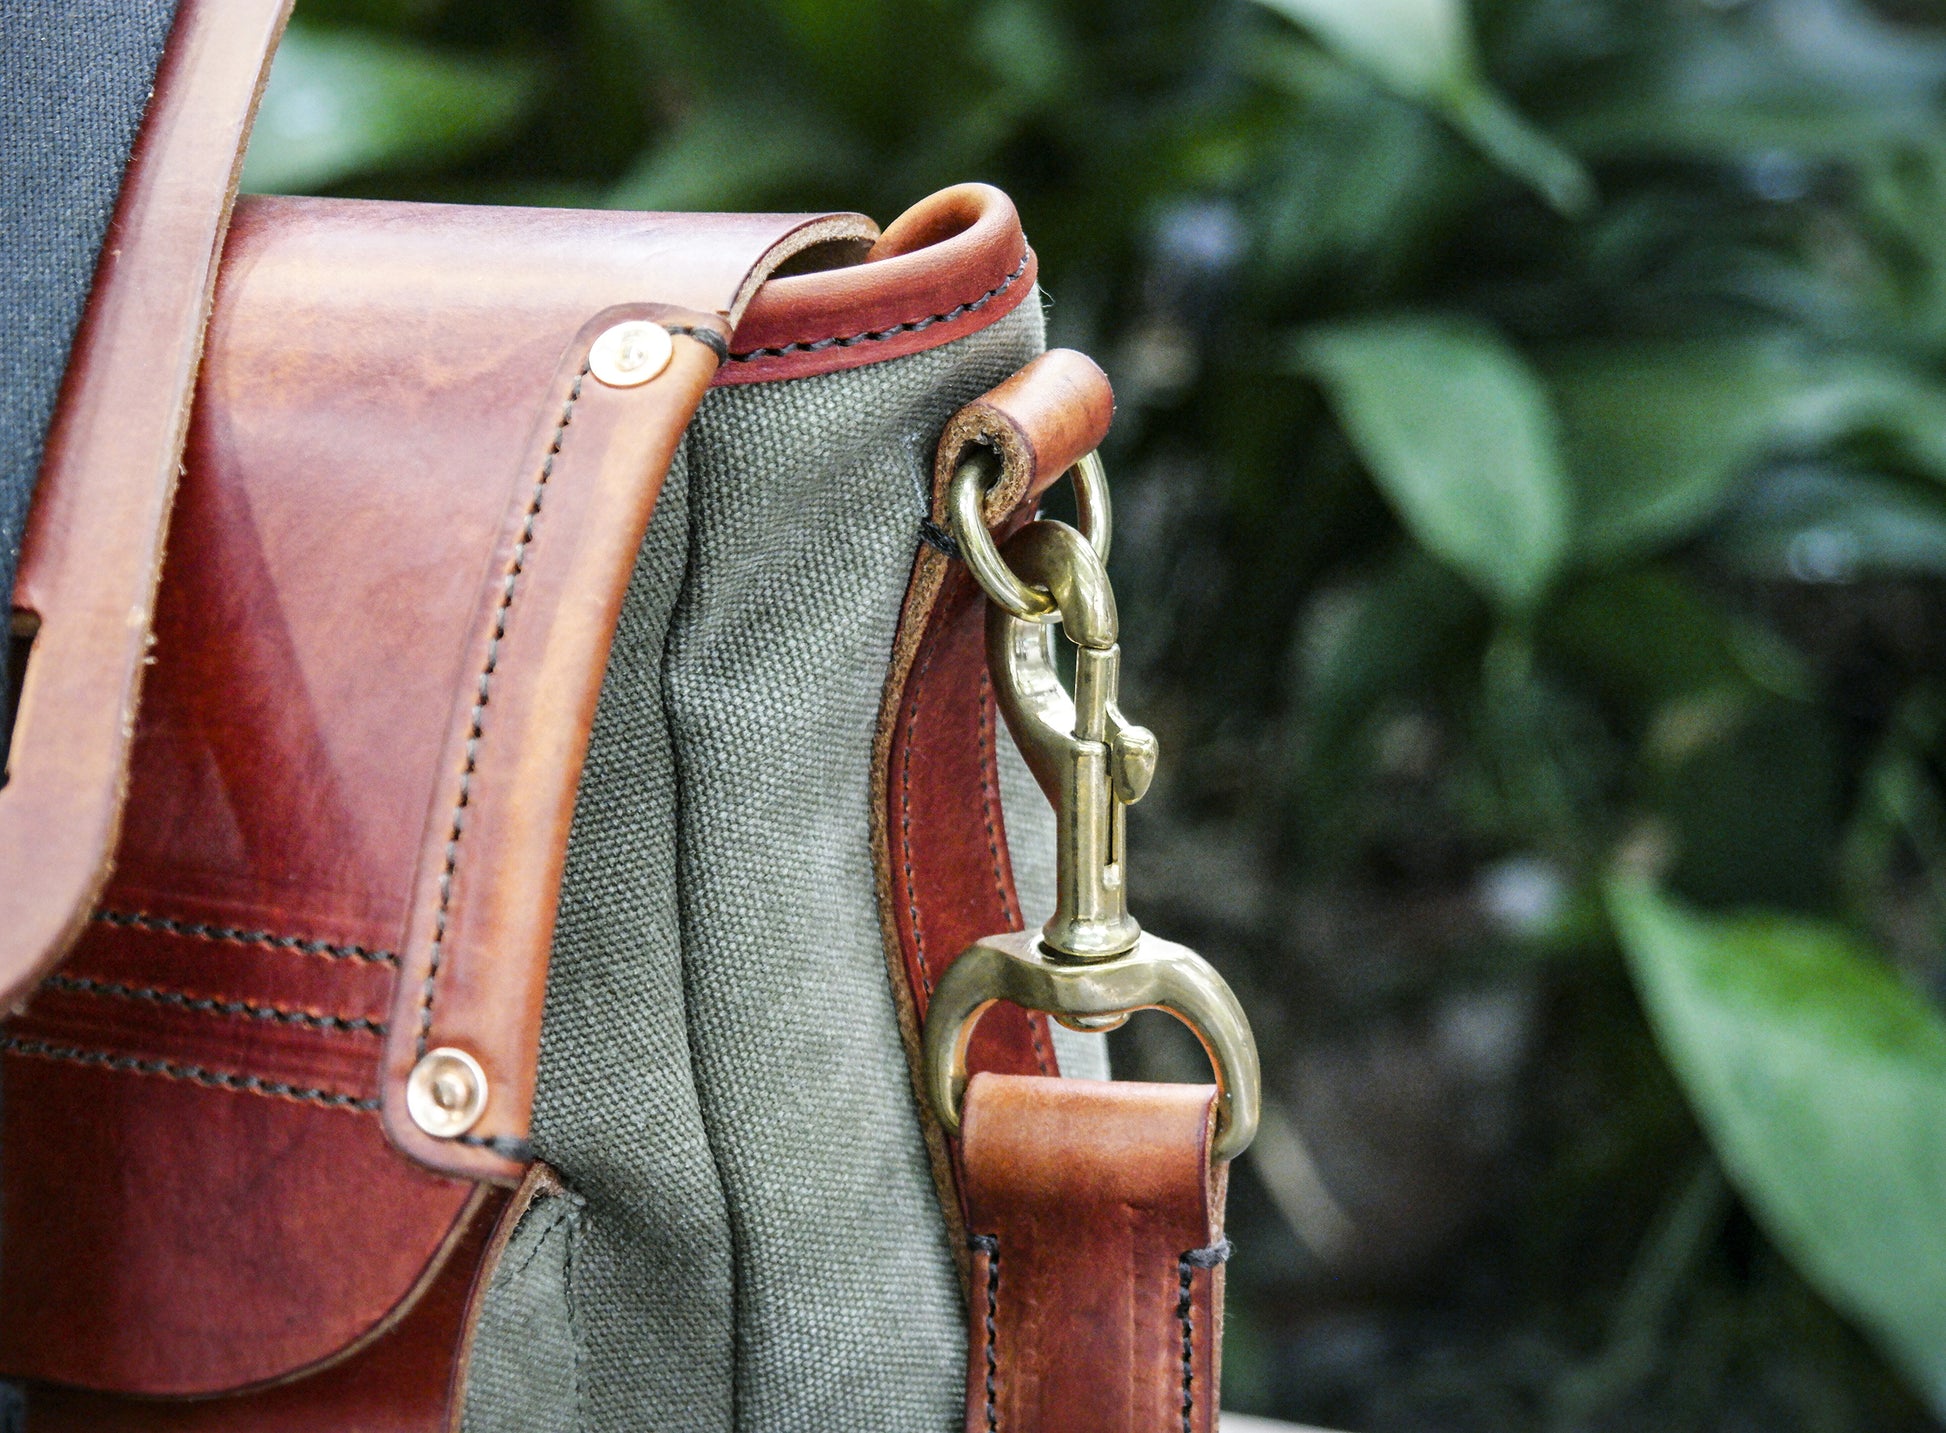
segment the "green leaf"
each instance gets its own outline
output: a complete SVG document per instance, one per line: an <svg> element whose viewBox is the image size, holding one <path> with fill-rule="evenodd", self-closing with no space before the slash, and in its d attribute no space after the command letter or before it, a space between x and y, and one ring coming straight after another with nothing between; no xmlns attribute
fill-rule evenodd
<svg viewBox="0 0 1946 1433"><path fill-rule="evenodd" d="M1402 96L1439 113L1502 169L1526 182L1563 213L1580 214L1593 203L1593 186L1580 162L1528 122L1489 84L1481 68L1465 0L1256 0L1304 28L1337 57Z"/></svg>
<svg viewBox="0 0 1946 1433"><path fill-rule="evenodd" d="M1824 1296L1860 1323L1904 1368L1938 1411L1946 1411L1946 1025L1849 935L1825 925L1773 916L1709 919L1685 910L1638 881L1622 880L1610 887L1609 906L1656 1034L1729 1173L1766 1229Z"/></svg>
<svg viewBox="0 0 1946 1433"><path fill-rule="evenodd" d="M1720 510L1734 489L1762 460L1818 451L1846 442L1871 444L1892 461L1946 478L1946 396L1926 377L1869 354L1815 352L1779 335L1580 346L1546 354L1544 368L1561 415L1564 442L1575 481L1578 555L1598 563L1690 537Z"/></svg>
<svg viewBox="0 0 1946 1433"><path fill-rule="evenodd" d="M811 179L843 180L855 172L850 143L805 115L757 104L727 101L697 110L610 191L605 200L612 207L665 211L716 210L757 207Z"/></svg>
<svg viewBox="0 0 1946 1433"><path fill-rule="evenodd" d="M317 188L356 174L432 167L472 152L506 135L522 119L537 91L539 67L524 60L464 59L396 39L355 31L310 29L293 23L278 50L246 159L242 185L255 192L295 192Z"/></svg>
<svg viewBox="0 0 1946 1433"><path fill-rule="evenodd" d="M1813 467L1779 472L1733 515L1714 537L1711 547L1737 568L1768 579L1789 578L1802 582L1840 583L1900 576L1946 577L1946 502L1929 489L1860 474Z"/></svg>
<svg viewBox="0 0 1946 1433"><path fill-rule="evenodd" d="M1298 341L1298 366L1321 380L1343 425L1379 485L1416 538L1507 609L1532 607L1558 572L1567 549L1570 519L1567 485L1548 396L1520 356L1491 330L1461 321L1387 319L1314 331Z"/></svg>

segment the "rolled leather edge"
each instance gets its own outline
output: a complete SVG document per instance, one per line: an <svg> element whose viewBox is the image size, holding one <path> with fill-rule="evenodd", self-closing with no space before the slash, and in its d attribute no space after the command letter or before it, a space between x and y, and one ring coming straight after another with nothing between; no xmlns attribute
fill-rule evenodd
<svg viewBox="0 0 1946 1433"><path fill-rule="evenodd" d="M714 378L715 386L777 381L867 365L945 344L973 333L1013 311L1034 287L1038 267L1011 199L989 184L964 184L942 190L910 208L881 235L858 265L770 278L756 291L735 327L729 360Z"/></svg>

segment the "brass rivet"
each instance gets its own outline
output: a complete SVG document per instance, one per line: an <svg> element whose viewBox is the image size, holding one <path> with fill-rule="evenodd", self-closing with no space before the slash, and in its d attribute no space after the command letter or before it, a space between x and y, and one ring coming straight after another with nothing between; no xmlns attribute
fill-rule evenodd
<svg viewBox="0 0 1946 1433"><path fill-rule="evenodd" d="M475 1057L462 1050L445 1046L426 1053L413 1068L407 1081L407 1107L413 1121L426 1133L437 1138L451 1139L464 1133L478 1121L488 1102L488 1089L486 1077Z"/></svg>
<svg viewBox="0 0 1946 1433"><path fill-rule="evenodd" d="M592 345L589 356L589 369L604 384L619 387L635 386L648 382L666 369L673 355L673 342L669 333L657 323L638 320L618 324L603 332Z"/></svg>

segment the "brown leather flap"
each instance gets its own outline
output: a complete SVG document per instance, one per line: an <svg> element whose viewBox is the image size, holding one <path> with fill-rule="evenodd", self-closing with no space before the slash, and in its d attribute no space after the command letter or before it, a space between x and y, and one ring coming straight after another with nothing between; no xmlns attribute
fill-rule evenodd
<svg viewBox="0 0 1946 1433"><path fill-rule="evenodd" d="M662 216L260 198L239 203L222 264L170 538L115 870L70 959L1 1035L0 1374L137 1396L215 1394L301 1377L367 1357L437 1289L491 1197L522 1174L549 944L577 779L620 602L671 454L727 347L765 272L810 248L841 264L864 255L876 230L858 216ZM952 340L1012 309L1031 289L1034 265L1005 196L974 185L928 200L860 269L779 278L751 308L768 349L740 373L786 379ZM462 1139L432 1139L409 1118L405 1082L423 1050L462 1048L486 1073L487 1106ZM614 323L637 318L678 331L669 369L640 387L611 387L586 372L591 343Z"/></svg>
<svg viewBox="0 0 1946 1433"><path fill-rule="evenodd" d="M519 1179L558 879L583 751L616 614L664 472L745 302L771 266L820 242L861 253L876 230L859 216L664 216L260 198L239 203L225 252L168 550L116 869L72 959L5 1033L5 1286L0 1301L0 1366L11 1375L145 1394L193 1394L258 1384L349 1354L397 1318L436 1274L484 1180ZM463 1047L487 1072L487 1109L463 1140L430 1140L404 1114L403 1081L422 1049ZM666 372L639 387L610 387L585 373L591 341L624 318L684 329Z"/></svg>

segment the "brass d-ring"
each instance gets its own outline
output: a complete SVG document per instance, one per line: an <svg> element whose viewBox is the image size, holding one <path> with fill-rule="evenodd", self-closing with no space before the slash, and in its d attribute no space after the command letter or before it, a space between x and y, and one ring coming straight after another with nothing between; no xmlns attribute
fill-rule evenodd
<svg viewBox="0 0 1946 1433"><path fill-rule="evenodd" d="M1046 623L1054 620L1058 608L1047 592L1022 581L1001 556L987 526L984 508L993 468L992 455L984 450L976 450L956 468L948 490L947 513L950 530L968 566L990 599L1010 614L1022 620ZM1112 512L1104 467L1097 453L1091 452L1078 461L1067 473L1075 485L1080 530L1102 563L1107 560L1112 534Z"/></svg>
<svg viewBox="0 0 1946 1433"><path fill-rule="evenodd" d="M1154 1008L1174 1014L1198 1036L1211 1060L1218 1089L1213 1158L1229 1161L1242 1153L1255 1137L1261 1109L1261 1076L1256 1049L1245 1015L1228 985L1202 958L1186 948L1144 933L1133 949L1107 960L1079 962L1052 957L1034 933L1014 932L982 939L958 958L941 979L932 996L923 1034L923 1068L927 1098L946 1133L957 1136L967 1080L967 1049L981 1014L999 999L1050 1014L1079 1029L1111 1029L1136 1010Z"/></svg>

